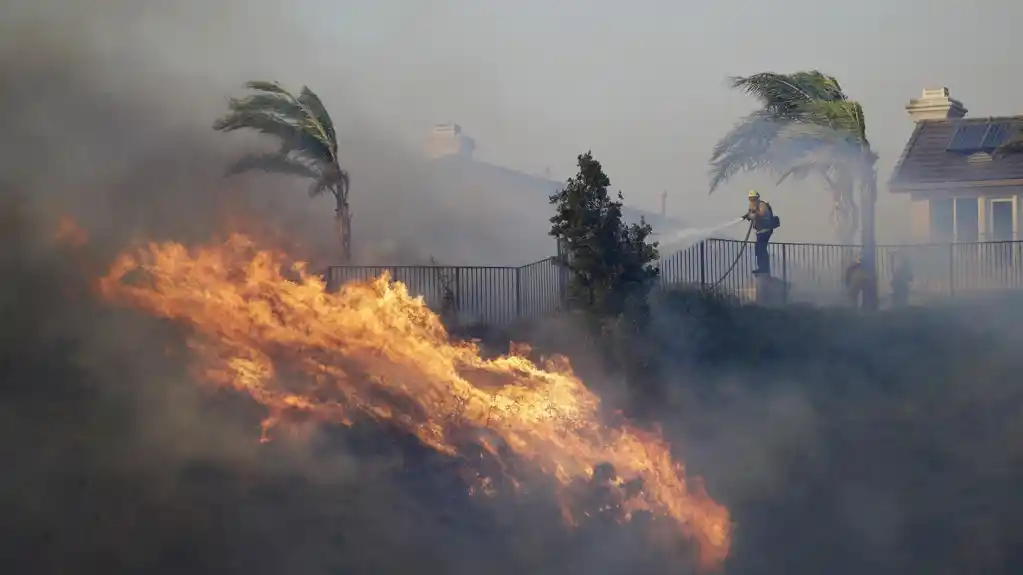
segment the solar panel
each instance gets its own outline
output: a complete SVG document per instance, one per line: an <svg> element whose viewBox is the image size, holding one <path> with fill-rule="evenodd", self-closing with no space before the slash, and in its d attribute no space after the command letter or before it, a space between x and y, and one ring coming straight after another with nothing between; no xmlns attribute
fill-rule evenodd
<svg viewBox="0 0 1023 575"><path fill-rule="evenodd" d="M964 125L959 126L950 141L946 150L952 152L957 152L970 154L980 150L988 128L988 124L969 123Z"/></svg>
<svg viewBox="0 0 1023 575"><path fill-rule="evenodd" d="M985 151L992 151L1000 147L1007 141L1010 134L1010 124L1003 122L999 123L991 123L981 144L980 148Z"/></svg>

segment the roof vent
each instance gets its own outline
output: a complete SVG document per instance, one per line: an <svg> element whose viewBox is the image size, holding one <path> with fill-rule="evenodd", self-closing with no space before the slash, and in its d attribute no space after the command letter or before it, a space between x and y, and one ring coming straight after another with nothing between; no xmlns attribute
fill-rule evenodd
<svg viewBox="0 0 1023 575"><path fill-rule="evenodd" d="M951 98L947 86L938 88L925 88L922 92L921 97L913 99L907 104L906 109L915 122L931 120L943 120L963 118L968 111L960 101Z"/></svg>
<svg viewBox="0 0 1023 575"><path fill-rule="evenodd" d="M967 162L970 164L978 164L990 162L992 161L992 157L989 153L981 151L973 154L967 157Z"/></svg>

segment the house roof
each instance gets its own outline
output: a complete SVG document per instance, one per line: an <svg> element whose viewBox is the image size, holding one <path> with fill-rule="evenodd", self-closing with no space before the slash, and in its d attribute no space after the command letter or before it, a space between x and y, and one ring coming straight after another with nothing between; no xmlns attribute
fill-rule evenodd
<svg viewBox="0 0 1023 575"><path fill-rule="evenodd" d="M984 127L990 125L996 126L1005 124L1007 137L1014 137L1023 131L1023 116L953 119L947 120L926 120L918 122L902 153L889 182L890 191L903 192L922 190L1023 184L1023 154L1015 154L988 156L979 144L972 148L951 145L961 129L984 131ZM959 150L949 150L950 146Z"/></svg>
<svg viewBox="0 0 1023 575"><path fill-rule="evenodd" d="M511 194L535 205L541 205L548 209L550 196L566 184L562 181L557 181L470 158L448 156L434 160L435 165L458 171L493 187L495 192ZM623 205L622 213L625 223L637 223L642 218L653 227L655 233L664 233L681 229L686 227L685 223L677 218ZM552 214L554 208L549 208Z"/></svg>

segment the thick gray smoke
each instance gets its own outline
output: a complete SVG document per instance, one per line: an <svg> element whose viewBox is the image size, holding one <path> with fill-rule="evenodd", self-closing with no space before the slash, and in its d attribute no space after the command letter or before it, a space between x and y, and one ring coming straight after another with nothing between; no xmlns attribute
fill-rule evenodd
<svg viewBox="0 0 1023 575"><path fill-rule="evenodd" d="M347 99L344 74L310 51L284 3L105 0L86 3L6 0L0 7L0 278L0 452L6 465L0 477L0 572L53 574L492 573L680 573L686 564L646 553L630 531L616 526L568 538L544 489L504 501L468 500L457 466L369 426L318 432L309 440L256 445L261 411L233 395L211 395L190 382L179 328L94 304L88 283L106 256L134 238L207 239L230 215L267 223L324 263L335 253L328 203L307 201L299 184L267 177L224 180L223 166L255 141L214 134L208 127L228 96L249 78L277 78L289 84L311 83L334 109L354 181L355 239L367 248L410 245L408 257L476 261L523 256L493 228L520 229L542 215L518 212L512 200L483 215L488 198L465 199L417 158L415 147ZM986 311L909 312L875 319L828 313L742 309L701 314L663 304L655 306L655 337L642 344L668 361L655 413L684 445L687 463L736 514L738 538L730 567L745 574L1020 573L1020 420L1018 303L991 303ZM92 232L89 250L76 253L51 241L57 214L74 215Z"/></svg>
<svg viewBox="0 0 1023 575"><path fill-rule="evenodd" d="M307 83L323 97L338 127L341 157L352 178L355 248L362 261L388 264L423 263L431 257L449 264L518 265L550 256L554 250L552 240L545 236L549 208L543 198L515 198L514 190L493 188L431 165L420 153L430 125L397 131L384 119L373 117L352 93L360 78L336 70L337 61L314 49L297 21L303 9L285 10L278 2L180 2L172 9L160 3L107 0L87 7L60 2L12 3L5 10L3 47L5 100L11 119L6 142L21 142L1 160L34 180L39 190L87 208L97 224L119 219L118 228L153 229L149 223L177 230L186 219L196 232L211 223L188 213L201 204L203 212L253 210L272 216L275 224L296 233L326 263L335 260L338 250L333 234L331 201L306 199L303 182L257 174L228 180L221 177L227 161L254 147L270 145L251 136L218 134L209 129L214 118L225 111L226 97L241 95L243 82L253 79L279 80L293 89ZM271 32L275 41L263 40Z"/></svg>
<svg viewBox="0 0 1023 575"><path fill-rule="evenodd" d="M301 184L262 176L224 180L224 166L256 142L215 133L208 126L229 95L248 78L273 78L281 70L281 81L314 84L334 110L352 178L357 241L368 249L391 242L411 244L416 252L393 257L484 260L514 256L519 248L494 228L526 229L512 204L474 200L458 202L462 189L446 187L417 157L344 102L343 91L302 77L294 68L301 59L301 37L282 24L272 44L258 35L281 16L272 3L136 3L113 0L83 5L50 2L5 4L0 59L0 241L5 246L0 261L0 360L0 451L8 469L0 480L1 571L8 573L306 573L555 573L589 564L627 571L646 562L669 565L645 553L617 527L569 537L547 488L516 498L514 503L468 497L463 463L447 460L375 426L357 425L354 430L322 429L301 442L282 437L266 447L257 444L261 410L232 394L218 396L198 388L187 371L188 357L180 329L95 303L90 284L113 252L139 239L205 240L235 220L300 244L289 247L328 263L335 252L330 204L309 202ZM54 241L57 217L71 216L91 233L89 246L79 252ZM294 43L286 58L274 51Z"/></svg>

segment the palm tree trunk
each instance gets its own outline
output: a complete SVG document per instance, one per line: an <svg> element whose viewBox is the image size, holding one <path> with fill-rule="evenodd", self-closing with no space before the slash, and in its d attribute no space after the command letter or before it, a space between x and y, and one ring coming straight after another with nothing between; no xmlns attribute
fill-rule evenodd
<svg viewBox="0 0 1023 575"><path fill-rule="evenodd" d="M842 245L854 245L859 225L856 203L850 200L854 189L850 188L833 189L833 218L834 230L837 242Z"/></svg>
<svg viewBox="0 0 1023 575"><path fill-rule="evenodd" d="M875 206L877 195L877 189L876 170L871 170L871 174L867 177L861 189L862 195L860 202L861 215L860 219L861 227L861 251L862 263L871 274L872 280L863 294L863 308L869 310L876 310L879 306L876 254Z"/></svg>
<svg viewBox="0 0 1023 575"><path fill-rule="evenodd" d="M832 195L832 210L831 217L837 242L841 245L850 246L854 244L859 226L858 208L854 198L856 190L855 180L847 177L842 172L834 176L824 175L828 188Z"/></svg>
<svg viewBox="0 0 1023 575"><path fill-rule="evenodd" d="M351 214L350 207L345 200L338 198L335 211L335 220L338 234L342 249L343 265L351 264L352 259L351 246Z"/></svg>

